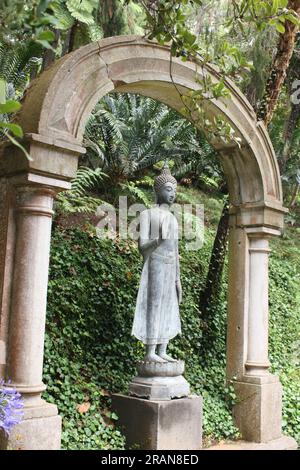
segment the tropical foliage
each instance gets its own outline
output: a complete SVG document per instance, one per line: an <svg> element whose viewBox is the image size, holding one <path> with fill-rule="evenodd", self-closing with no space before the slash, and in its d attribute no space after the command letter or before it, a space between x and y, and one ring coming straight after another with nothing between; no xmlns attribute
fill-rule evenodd
<svg viewBox="0 0 300 470"><path fill-rule="evenodd" d="M177 358L186 358L188 378L195 392L205 396L204 423L206 441L238 436L231 418L231 407L235 397L231 388L225 386L225 350L228 210L227 189L216 153L207 141L212 137L240 144L231 126L220 117L211 120L204 112L204 102L214 99L231 99L224 78L230 78L246 94L258 117L267 125L278 160L284 188L284 201L292 209L286 220L290 228L271 259L270 287L271 297L270 346L273 370L280 375L284 388L284 431L300 440L299 404L299 332L296 326L299 318L299 286L300 162L299 155L300 133L300 50L299 27L300 0L26 0L1 0L0 17L0 137L22 146L23 131L14 120L29 83L58 59L81 46L105 37L123 34L139 34L171 46L170 63L176 58L197 61L198 69L211 62L219 69L219 80L216 84L205 78L199 82L199 89L183 99L182 115L147 97L125 94L109 94L96 105L88 121L84 136L86 155L81 157L79 170L70 191L58 195L51 260L46 345L45 378L48 388L45 398L58 404L63 420L63 446L68 449L89 448L119 449L124 447L124 438L116 425L117 417L110 409L110 392L124 390L133 373L133 363L142 353L142 346L129 337L141 261L134 243L117 240L99 240L89 222L102 201L114 202L120 194L129 196L131 202L140 200L147 206L151 203L153 178L162 159L168 159L179 182L178 202L204 202L208 211L205 221L208 228L206 242L201 253L182 253L182 273L185 296L182 315L184 335L172 342L171 351ZM63 230L62 221L72 224L77 216L84 222L84 229ZM0 391L0 405L2 409L4 394ZM7 414L5 423L12 422Z"/></svg>
<svg viewBox="0 0 300 470"><path fill-rule="evenodd" d="M84 142L87 148L86 164L93 168L100 167L114 180L121 179L133 179L141 175L144 171L163 159L172 159L175 163L175 172L179 170L183 163L189 164L190 171L199 168L199 174L214 152L205 142L203 135L177 113L164 105L150 98L129 94L119 94L105 96L96 107L87 124ZM189 168L185 167L186 173Z"/></svg>

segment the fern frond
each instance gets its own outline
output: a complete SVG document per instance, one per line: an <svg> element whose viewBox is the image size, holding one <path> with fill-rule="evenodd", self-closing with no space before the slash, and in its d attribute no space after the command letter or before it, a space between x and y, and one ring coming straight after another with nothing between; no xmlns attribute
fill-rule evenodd
<svg viewBox="0 0 300 470"><path fill-rule="evenodd" d="M89 37L90 42L94 42L103 38L103 31L100 27L100 26L94 23L95 24L83 25L86 29L87 36Z"/></svg>
<svg viewBox="0 0 300 470"><path fill-rule="evenodd" d="M21 43L13 46L0 41L0 77L8 83L11 83L16 89L23 90L29 78L31 70L36 66L36 60L41 54L41 46L32 41L23 44Z"/></svg>
<svg viewBox="0 0 300 470"><path fill-rule="evenodd" d="M53 12L55 17L58 21L57 27L60 29L65 30L71 29L74 24L75 20L65 4L64 5L61 1L57 0L58 1L52 1L49 6L49 7Z"/></svg>
<svg viewBox="0 0 300 470"><path fill-rule="evenodd" d="M58 211L63 214L78 213L82 213L91 214L95 213L98 207L103 204L103 200L89 196L76 196L69 191L65 191L58 194L56 201L56 207Z"/></svg>
<svg viewBox="0 0 300 470"><path fill-rule="evenodd" d="M93 25L95 22L95 20L92 13L95 7L95 2L92 0L67 0L66 5L72 17L83 23L87 25Z"/></svg>
<svg viewBox="0 0 300 470"><path fill-rule="evenodd" d="M107 176L99 167L94 170L87 167L80 167L77 172L76 178L72 182L71 192L73 196L79 197L85 194L86 191L92 189L100 183L103 179L103 178Z"/></svg>
<svg viewBox="0 0 300 470"><path fill-rule="evenodd" d="M130 195L134 197L134 199L143 203L147 208L151 207L151 202L148 197L146 193L140 188L136 186L134 182L129 182L121 184L122 189Z"/></svg>
<svg viewBox="0 0 300 470"><path fill-rule="evenodd" d="M175 178L179 180L183 178L185 176L190 173L193 167L193 165L190 161L189 163L183 164L180 165L180 166L173 168L173 174Z"/></svg>

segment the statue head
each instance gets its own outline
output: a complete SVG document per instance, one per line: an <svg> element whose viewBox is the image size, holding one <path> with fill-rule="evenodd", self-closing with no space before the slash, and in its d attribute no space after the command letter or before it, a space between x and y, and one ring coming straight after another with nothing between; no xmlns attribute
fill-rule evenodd
<svg viewBox="0 0 300 470"><path fill-rule="evenodd" d="M172 176L167 162L165 162L163 168L161 172L155 179L154 185L154 189L156 196L158 204L166 204L171 205L175 200L177 183L176 179Z"/></svg>

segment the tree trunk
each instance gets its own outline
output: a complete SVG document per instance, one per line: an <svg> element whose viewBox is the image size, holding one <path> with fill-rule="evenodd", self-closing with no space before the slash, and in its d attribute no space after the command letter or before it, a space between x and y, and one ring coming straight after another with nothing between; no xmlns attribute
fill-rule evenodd
<svg viewBox="0 0 300 470"><path fill-rule="evenodd" d="M66 55L69 51L70 46L70 42L71 32L72 28L70 28L66 33L63 44L62 45L62 56Z"/></svg>
<svg viewBox="0 0 300 470"><path fill-rule="evenodd" d="M287 70L293 53L298 26L287 20L285 23L285 33L280 34L279 41L270 76L267 82L265 94L261 104L259 107L257 114L258 119L263 120L267 127L270 122L277 103L280 91L286 76ZM288 8L295 11L298 16L300 16L300 0L289 0Z"/></svg>
<svg viewBox="0 0 300 470"><path fill-rule="evenodd" d="M54 62L56 58L55 53L56 52L51 49L45 49L44 55L43 56L42 67L41 71L45 70ZM59 40L61 32L60 30L55 29L51 28L55 35L55 39L54 40L51 44L54 49L57 47Z"/></svg>
<svg viewBox="0 0 300 470"><path fill-rule="evenodd" d="M290 152L294 132L298 124L300 117L300 104L292 104L290 113L287 120L285 122L283 137L284 145L282 153L279 159L279 165L281 173L282 174L285 172Z"/></svg>
<svg viewBox="0 0 300 470"><path fill-rule="evenodd" d="M71 28L68 30L66 32L62 46L62 50L61 57L73 51L75 42L76 31L78 27L78 21L76 20Z"/></svg>
<svg viewBox="0 0 300 470"><path fill-rule="evenodd" d="M292 194L291 200L289 204L289 209L292 209L294 206L297 200L298 194L299 194L300 184L298 183L296 183Z"/></svg>
<svg viewBox="0 0 300 470"><path fill-rule="evenodd" d="M126 25L124 13L124 8L119 0L102 0L100 8L98 14L98 19L103 31L104 37L108 37L120 35L124 33L126 29Z"/></svg>
<svg viewBox="0 0 300 470"><path fill-rule="evenodd" d="M216 296L220 291L220 286L227 248L227 244L229 223L229 205L226 201L224 205L218 226L211 255L205 286L201 294L200 303L201 309L204 314L207 312L209 306Z"/></svg>
<svg viewBox="0 0 300 470"><path fill-rule="evenodd" d="M78 26L78 21L76 20L71 29L70 32L68 47L67 52L68 53L72 52L74 50L75 40L76 31Z"/></svg>

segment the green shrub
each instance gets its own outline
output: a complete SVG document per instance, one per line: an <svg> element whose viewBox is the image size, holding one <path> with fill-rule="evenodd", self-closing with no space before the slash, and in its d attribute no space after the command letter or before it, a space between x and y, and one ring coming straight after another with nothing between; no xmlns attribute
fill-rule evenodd
<svg viewBox="0 0 300 470"><path fill-rule="evenodd" d="M289 257L282 257L277 244L277 249L271 258L270 267L270 332L269 336L270 346L270 359L272 366L272 371L279 375L283 388L283 433L295 438L300 444L300 347L300 304L299 281L300 273L298 264L292 263Z"/></svg>

